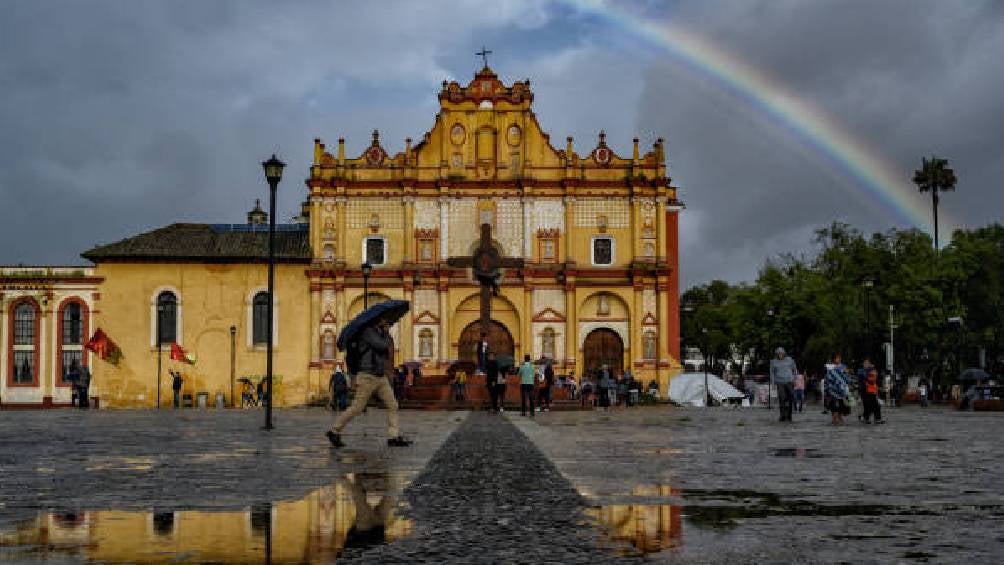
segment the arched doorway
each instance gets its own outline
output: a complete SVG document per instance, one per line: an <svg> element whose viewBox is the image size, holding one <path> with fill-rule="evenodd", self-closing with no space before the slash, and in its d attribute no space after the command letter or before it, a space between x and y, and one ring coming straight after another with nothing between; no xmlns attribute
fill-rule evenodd
<svg viewBox="0 0 1004 565"><path fill-rule="evenodd" d="M624 352L623 341L615 331L607 328L597 328L589 333L586 337L583 345L584 367L584 374L592 376L604 365L608 366L614 375L620 374L623 370Z"/></svg>
<svg viewBox="0 0 1004 565"><path fill-rule="evenodd" d="M502 324L494 320L491 320L488 333L489 350L494 352L498 356L507 356L512 357L514 353L514 341L508 329ZM477 344L480 339L481 328L480 321L475 321L467 326L462 332L458 341L458 354L459 360L477 364Z"/></svg>

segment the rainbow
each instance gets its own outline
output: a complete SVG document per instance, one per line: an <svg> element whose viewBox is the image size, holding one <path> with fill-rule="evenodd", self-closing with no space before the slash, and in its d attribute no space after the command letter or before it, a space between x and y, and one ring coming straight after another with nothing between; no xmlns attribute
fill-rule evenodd
<svg viewBox="0 0 1004 565"><path fill-rule="evenodd" d="M920 195L910 180L913 172L900 169L883 160L881 154L860 139L856 139L823 112L785 88L782 84L697 35L668 23L644 18L602 0L559 0L567 5L605 21L662 49L678 64L688 71L695 73L729 95L745 102L748 109L755 112L811 150L812 155L820 158L842 178L851 182L841 183L857 192L856 196L867 206L877 206L890 215L893 224L930 230L932 224L929 200ZM954 222L942 214L943 231L947 234Z"/></svg>

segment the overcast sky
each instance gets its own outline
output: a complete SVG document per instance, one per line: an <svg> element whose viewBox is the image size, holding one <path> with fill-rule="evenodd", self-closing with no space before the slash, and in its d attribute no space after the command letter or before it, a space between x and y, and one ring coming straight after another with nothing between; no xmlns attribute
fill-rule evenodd
<svg viewBox="0 0 1004 565"><path fill-rule="evenodd" d="M674 59L673 54L615 19L565 3L530 0L360 2L92 1L13 1L5 3L0 30L0 264L80 264L83 250L173 222L243 222L255 198L267 195L259 163L275 151L289 164L280 197L280 220L291 218L302 198L314 136L333 144L344 135L351 155L360 152L376 127L390 152L402 150L405 136L419 139L432 125L442 79L469 80L481 61L473 54L484 44L494 51L489 62L505 82L531 78L538 118L554 140L573 135L581 153L592 147L601 128L617 152L629 154L633 135L648 147L656 137L666 137L672 176L686 205L681 226L683 283L687 286L712 279L749 280L770 255L811 251L813 229L841 219L869 232L904 225L885 208L862 205L858 183L747 101L721 89L715 81ZM1004 68L1004 2L747 0L660 2L649 0L617 6L651 23L669 23L693 33L783 87L830 118L908 179L924 154L948 157L959 178L958 192L944 196L942 209L955 225L977 227L1004 217Z"/></svg>

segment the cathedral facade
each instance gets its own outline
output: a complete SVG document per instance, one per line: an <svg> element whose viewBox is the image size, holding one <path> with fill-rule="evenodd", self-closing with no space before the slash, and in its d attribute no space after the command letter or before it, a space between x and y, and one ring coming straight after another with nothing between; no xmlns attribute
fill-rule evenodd
<svg viewBox="0 0 1004 565"><path fill-rule="evenodd" d="M484 224L490 225L491 245L504 261L497 294L490 297L489 343L499 356L553 360L557 374L587 375L605 365L617 373L629 370L646 384L654 379L665 396L670 377L679 371L678 215L682 208L667 172L663 139L643 151L635 138L630 154L616 154L601 131L594 141L554 145L535 117L529 80L505 85L487 65L467 84L444 82L438 96L440 107L431 129L418 141L405 140L404 150L390 154L376 131L362 155L348 157L342 138L332 148L316 138L300 223L278 226L274 326L276 405L308 404L326 394L328 378L343 354L334 347L339 330L368 304L391 298L410 301L412 309L393 329L396 363L421 364L424 375L443 375L456 361L473 361L480 334L481 291L469 265ZM115 365L94 359L92 393L105 406L151 406L172 394L166 372L179 369L185 377L183 393L238 403L239 378L264 374L267 234L264 213L256 207L245 224L175 224L83 253L95 265L88 279L101 282L88 299L90 328L101 328L123 353ZM170 359L170 344L177 344L196 364Z"/></svg>

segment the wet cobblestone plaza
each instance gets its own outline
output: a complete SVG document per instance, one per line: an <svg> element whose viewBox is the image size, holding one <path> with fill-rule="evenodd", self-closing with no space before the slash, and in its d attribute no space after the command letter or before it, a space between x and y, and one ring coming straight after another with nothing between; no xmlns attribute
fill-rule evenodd
<svg viewBox="0 0 1004 565"><path fill-rule="evenodd" d="M0 562L264 562L268 556L272 562L611 562L643 559L678 562L1000 562L1004 557L1004 507L1000 445L1004 419L999 414L912 408L890 410L888 425L833 427L813 405L787 426L766 410L710 410L657 407L609 411L538 413L533 420L509 413L403 412L402 427L417 443L405 449L385 446L383 410L371 409L346 430L347 448L332 451L322 435L333 415L322 410L278 410L275 431L262 433L260 412L185 410L180 412L80 411L0 412Z"/></svg>

